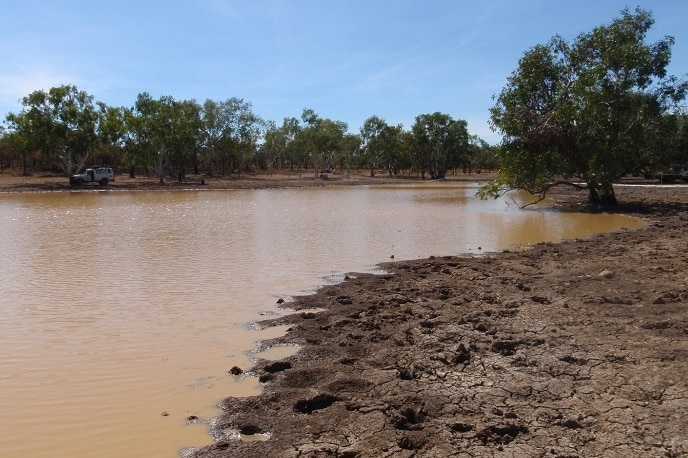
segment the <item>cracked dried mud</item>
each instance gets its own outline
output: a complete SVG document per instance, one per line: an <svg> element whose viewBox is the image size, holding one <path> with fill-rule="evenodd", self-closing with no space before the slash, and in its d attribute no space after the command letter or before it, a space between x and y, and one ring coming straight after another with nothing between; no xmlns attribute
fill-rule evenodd
<svg viewBox="0 0 688 458"><path fill-rule="evenodd" d="M211 423L216 444L185 452L193 457L449 457L523 456L562 457L675 457L688 455L688 246L685 231L688 221L688 186L651 188L622 187L617 191L622 211L646 219L647 226L555 244L543 242L524 251L487 254L480 257L444 257L384 264L384 275L350 275L347 280L285 305L305 311L261 323L267 325L290 325L286 335L262 345L301 344L299 353L279 362L261 360L250 371L260 377L264 390L260 397L228 398L221 403L223 414ZM560 205L583 209L584 193L559 195ZM239 440L238 433L267 435L268 441Z"/></svg>

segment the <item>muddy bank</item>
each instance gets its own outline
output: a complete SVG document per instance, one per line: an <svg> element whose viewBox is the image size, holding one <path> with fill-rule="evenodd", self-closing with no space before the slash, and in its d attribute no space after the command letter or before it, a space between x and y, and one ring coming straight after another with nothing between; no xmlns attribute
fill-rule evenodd
<svg viewBox="0 0 688 458"><path fill-rule="evenodd" d="M278 362L261 361L251 370L263 380L264 395L250 398L230 398L222 401L223 414L211 423L216 444L186 453L195 457L309 457L332 456L354 457L541 456L566 457L609 456L675 457L688 455L688 245L685 231L688 220L688 187L623 188L617 190L624 211L647 219L647 227L556 244L539 244L524 252L507 252L476 257L446 257L386 264L387 275L354 275L342 284L328 286L289 305L298 309L322 309L321 313L296 313L264 324L289 324L288 334L265 345L302 344L300 353ZM585 195L560 196L562 204L578 207ZM239 441L238 432L257 438L266 433L268 441Z"/></svg>
<svg viewBox="0 0 688 458"><path fill-rule="evenodd" d="M367 171L340 172L316 175L313 171L302 172L261 174L255 173L238 175L212 176L187 174L181 183L173 178L167 176L162 184L156 176L139 176L132 178L126 175L116 175L115 180L104 186L88 183L78 187L71 187L67 177L51 174L25 176L0 173L0 193L15 192L59 192L92 191L181 191L259 189L305 187L319 187L337 185L357 185L396 184L421 181L417 176L390 176L386 174L378 174L372 178ZM482 174L462 174L449 177L450 181L488 181L495 178L495 173L484 173Z"/></svg>

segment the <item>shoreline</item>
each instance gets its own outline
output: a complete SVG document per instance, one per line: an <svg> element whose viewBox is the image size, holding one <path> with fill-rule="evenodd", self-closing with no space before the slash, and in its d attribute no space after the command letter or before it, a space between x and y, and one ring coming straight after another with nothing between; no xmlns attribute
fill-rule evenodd
<svg viewBox="0 0 688 458"><path fill-rule="evenodd" d="M522 252L491 253L478 257L451 256L380 264L388 275L350 274L343 283L321 287L314 295L300 297L287 305L298 312L277 319L262 321L262 325L290 325L287 335L261 344L265 346L300 345L301 351L280 361L260 361L249 371L263 382L263 394L253 398L227 398L220 404L223 413L210 423L215 445L183 451L187 457L300 456L399 457L424 456L680 456L688 453L688 288L685 226L688 221L688 188L619 188L620 212L646 219L647 226L558 243L540 243ZM581 210L581 195L569 193L558 197L561 206ZM239 440L239 433L255 440Z"/></svg>
<svg viewBox="0 0 688 458"><path fill-rule="evenodd" d="M324 456L370 457L453 456L680 456L688 454L688 286L685 226L688 222L688 185L617 188L620 205L615 212L641 218L648 223L640 229L624 230L558 243L539 243L524 251L441 257L379 264L385 275L349 274L346 280L284 305L297 312L261 324L291 326L285 336L259 343L261 347L297 344L302 350L280 361L259 361L248 371L263 381L263 394L253 398L227 398L220 403L223 413L209 423L216 444L182 451L183 457ZM119 180L105 189L116 191L261 189L281 187L424 183L414 178L357 177L353 180L256 176L250 178L219 180L204 187L159 186L154 179ZM0 192L56 192L72 190L62 177L31 177L19 185L0 173ZM574 211L597 211L586 204L587 193L566 189L552 195L558 207ZM448 181L489 181L489 174L449 177Z"/></svg>
<svg viewBox="0 0 688 458"><path fill-rule="evenodd" d="M0 173L0 195L6 193L45 192L130 191L187 191L220 190L269 189L303 187L350 186L422 183L430 183L434 180L423 180L418 177L404 175L392 176L385 174L378 174L374 177L367 176L365 171L358 170L345 177L338 173L316 177L312 170L304 173L252 174L218 176L190 175L181 183L168 176L162 185L156 177L142 176L131 178L126 175L117 175L114 181L105 186L94 184L86 184L77 188L72 187L66 177L52 174L21 176ZM495 173L449 175L445 180L451 182L488 182L497 177Z"/></svg>

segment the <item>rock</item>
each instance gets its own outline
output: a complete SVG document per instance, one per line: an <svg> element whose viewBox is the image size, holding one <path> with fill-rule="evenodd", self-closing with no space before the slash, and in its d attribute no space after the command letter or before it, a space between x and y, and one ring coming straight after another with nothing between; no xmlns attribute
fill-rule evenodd
<svg viewBox="0 0 688 458"><path fill-rule="evenodd" d="M606 278L612 278L614 275L615 274L611 271L606 269L597 274L601 277Z"/></svg>

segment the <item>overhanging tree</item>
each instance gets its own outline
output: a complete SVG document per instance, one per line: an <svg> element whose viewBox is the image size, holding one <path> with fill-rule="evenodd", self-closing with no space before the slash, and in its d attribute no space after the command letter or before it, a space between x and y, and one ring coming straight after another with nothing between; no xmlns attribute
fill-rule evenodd
<svg viewBox="0 0 688 458"><path fill-rule="evenodd" d="M665 74L674 41L670 36L651 44L646 43L646 36L654 22L649 11L638 8L633 14L626 9L609 24L595 28L592 32L579 35L571 45L556 35L547 45L538 45L526 52L491 110L491 121L494 129L503 135L503 143L499 150L500 174L497 180L481 190L482 196L496 196L509 189L523 189L544 196L554 185L567 184L588 189L591 204L616 205L613 183L621 177L643 166L654 151L659 139L667 131L661 128L661 117L671 111L686 94L686 82Z"/></svg>

